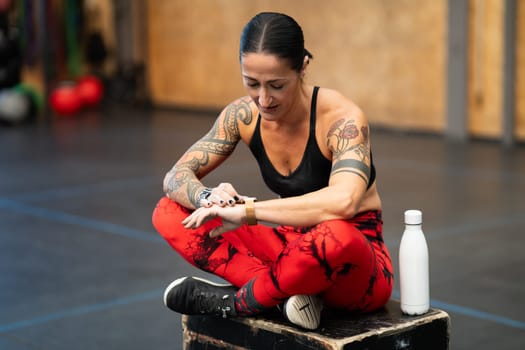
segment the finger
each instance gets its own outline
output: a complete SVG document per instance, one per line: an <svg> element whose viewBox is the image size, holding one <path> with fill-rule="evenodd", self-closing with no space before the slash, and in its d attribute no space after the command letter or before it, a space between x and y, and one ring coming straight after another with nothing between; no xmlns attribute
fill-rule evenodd
<svg viewBox="0 0 525 350"><path fill-rule="evenodd" d="M203 212L201 209L197 209L182 221L182 225L183 224L185 228L190 229L199 227L201 225L199 222Z"/></svg>
<svg viewBox="0 0 525 350"><path fill-rule="evenodd" d="M200 227L199 220L200 214L199 212L195 212L193 213L185 219L185 222L183 222L185 228L189 229L193 229L198 227L199 225Z"/></svg>
<svg viewBox="0 0 525 350"><path fill-rule="evenodd" d="M219 206L223 207L227 205L230 206L234 206L239 201L239 197L237 195L233 196L226 192L221 192L223 193L219 193L214 197L216 201L216 202Z"/></svg>
<svg viewBox="0 0 525 350"><path fill-rule="evenodd" d="M209 234L210 238L214 238L220 236L225 233L231 230L225 226L223 224L222 226L218 226L210 231Z"/></svg>
<svg viewBox="0 0 525 350"><path fill-rule="evenodd" d="M193 228L194 224L194 219L190 217L187 218L182 222L185 228L188 229Z"/></svg>
<svg viewBox="0 0 525 350"><path fill-rule="evenodd" d="M210 200L203 199L200 203L200 207L208 208L212 206L213 204Z"/></svg>
<svg viewBox="0 0 525 350"><path fill-rule="evenodd" d="M240 203L240 199L241 199L238 193L236 191L232 194L233 193L229 193L228 205L233 206L237 203Z"/></svg>
<svg viewBox="0 0 525 350"><path fill-rule="evenodd" d="M191 228L195 229L201 226L210 220L218 216L219 216L218 207L216 206L212 206L208 208L202 207L196 210L190 215L191 221L187 221L186 228Z"/></svg>
<svg viewBox="0 0 525 350"><path fill-rule="evenodd" d="M211 203L215 205L221 206L221 207L225 205L223 200L216 194L218 193L212 193L209 198L208 198Z"/></svg>
<svg viewBox="0 0 525 350"><path fill-rule="evenodd" d="M221 202L225 205L231 206L235 205L236 200L235 202L234 196L233 196L229 193L230 192L226 190L219 193L218 192L218 196L225 202Z"/></svg>
<svg viewBox="0 0 525 350"><path fill-rule="evenodd" d="M236 196L232 196L228 194L227 198L226 203L228 206L234 206L236 204L237 200L236 199L235 200Z"/></svg>
<svg viewBox="0 0 525 350"><path fill-rule="evenodd" d="M239 201L240 198L238 193L233 186L229 183L222 183L216 188L221 191L223 192L219 194L222 196L220 197L225 200L228 205L232 206Z"/></svg>
<svg viewBox="0 0 525 350"><path fill-rule="evenodd" d="M220 227L217 227L213 229L209 232L209 236L210 238L214 238L219 236L223 233L219 228L223 226L218 226Z"/></svg>
<svg viewBox="0 0 525 350"><path fill-rule="evenodd" d="M184 225L185 225L190 221L192 220L192 216L191 214L189 215L185 218L183 219L181 223Z"/></svg>

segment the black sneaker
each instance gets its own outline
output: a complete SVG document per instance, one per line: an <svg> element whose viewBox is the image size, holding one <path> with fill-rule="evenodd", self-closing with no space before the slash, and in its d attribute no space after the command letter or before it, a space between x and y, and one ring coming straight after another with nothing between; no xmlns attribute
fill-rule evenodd
<svg viewBox="0 0 525 350"><path fill-rule="evenodd" d="M284 315L287 320L296 325L306 329L313 330L319 327L323 306L323 302L320 297L312 295L294 295L287 300L284 305L283 310Z"/></svg>
<svg viewBox="0 0 525 350"><path fill-rule="evenodd" d="M166 289L164 295L164 302L167 307L176 312L188 315L211 315L220 316L225 318L229 316L236 316L234 302L234 298L237 288L229 284L217 284L201 278L193 277L182 277L172 282Z"/></svg>

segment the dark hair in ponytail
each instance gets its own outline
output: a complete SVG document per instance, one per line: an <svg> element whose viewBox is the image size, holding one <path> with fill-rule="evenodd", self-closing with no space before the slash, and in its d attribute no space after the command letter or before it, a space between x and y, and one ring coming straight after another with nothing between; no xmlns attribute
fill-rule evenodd
<svg viewBox="0 0 525 350"><path fill-rule="evenodd" d="M304 39L302 30L298 23L291 17L285 14L270 12L263 12L258 14L249 21L242 31L240 42L240 58L242 61L242 55L249 53L266 53L273 54L281 58L289 60L292 69L300 73L303 66L305 56L313 58L309 51L304 48Z"/></svg>

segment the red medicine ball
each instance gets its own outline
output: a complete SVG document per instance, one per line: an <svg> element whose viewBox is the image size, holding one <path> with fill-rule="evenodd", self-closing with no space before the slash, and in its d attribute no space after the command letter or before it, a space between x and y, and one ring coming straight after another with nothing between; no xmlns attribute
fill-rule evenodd
<svg viewBox="0 0 525 350"><path fill-rule="evenodd" d="M55 88L52 92L49 98L50 102L50 105L55 112L56 113L63 116L67 116L75 114L81 109L82 103L76 88L75 84L64 84Z"/></svg>
<svg viewBox="0 0 525 350"><path fill-rule="evenodd" d="M94 76L85 76L78 81L77 88L78 94L84 106L95 106L99 104L102 99L103 95L104 89L103 85L100 79Z"/></svg>

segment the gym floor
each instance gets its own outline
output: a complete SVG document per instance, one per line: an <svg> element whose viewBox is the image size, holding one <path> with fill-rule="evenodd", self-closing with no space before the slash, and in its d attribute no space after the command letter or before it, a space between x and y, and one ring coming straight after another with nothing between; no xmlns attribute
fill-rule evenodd
<svg viewBox="0 0 525 350"><path fill-rule="evenodd" d="M185 275L209 276L183 262L155 232L151 224L151 213L162 192L161 185L164 174L188 146L212 126L213 113L112 107L100 112L88 111L79 117L16 127L0 127L0 349L182 349L180 316L165 308L162 301L163 288L175 278ZM483 141L455 143L433 135L415 135L372 128L372 144L384 210L384 236L397 269L397 253L403 228L403 212L407 209L422 209L430 258L432 306L447 311L451 317L451 349L521 349L525 343L525 253L525 149L523 145L507 151L498 143ZM264 186L255 163L244 145L239 145L234 156L204 180L211 186L223 181L232 182L239 191L262 199L274 197ZM396 284L394 298L400 295Z"/></svg>

